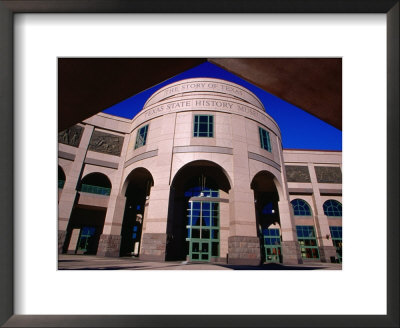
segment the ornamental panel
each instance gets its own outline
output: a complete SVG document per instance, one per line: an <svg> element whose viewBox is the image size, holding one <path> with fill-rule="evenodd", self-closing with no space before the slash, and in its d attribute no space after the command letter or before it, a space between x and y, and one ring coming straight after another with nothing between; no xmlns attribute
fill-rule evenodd
<svg viewBox="0 0 400 328"><path fill-rule="evenodd" d="M307 166L296 166L288 165L284 167L286 168L287 181L290 182L311 182L311 181L309 173L308 168Z"/></svg>
<svg viewBox="0 0 400 328"><path fill-rule="evenodd" d="M76 125L72 127L67 129L60 132L59 131L58 138L58 142L64 144L69 145L75 147L79 147L79 145L83 132L83 127Z"/></svg>
<svg viewBox="0 0 400 328"><path fill-rule="evenodd" d="M316 166L315 169L316 174L318 183L338 183L338 184L342 183L342 175L340 167L330 167Z"/></svg>
<svg viewBox="0 0 400 328"><path fill-rule="evenodd" d="M113 155L120 156L124 139L123 137L103 132L99 131L94 131L91 138L88 149L92 151L109 154Z"/></svg>

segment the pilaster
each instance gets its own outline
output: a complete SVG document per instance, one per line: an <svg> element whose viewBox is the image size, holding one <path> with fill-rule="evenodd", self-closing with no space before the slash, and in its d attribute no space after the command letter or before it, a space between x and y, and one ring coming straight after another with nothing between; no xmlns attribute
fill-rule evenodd
<svg viewBox="0 0 400 328"><path fill-rule="evenodd" d="M328 219L326 215L324 215L323 208L323 202L321 198L316 175L313 163L308 163L308 167L310 175L313 190L314 210L313 216L315 225L316 235L318 242L320 254L320 258L322 262L331 262L331 256L336 256L336 251L334 246L332 240L330 232ZM335 252L331 251L335 249Z"/></svg>
<svg viewBox="0 0 400 328"><path fill-rule="evenodd" d="M68 246L63 244L65 243L66 232L69 220L76 200L77 192L76 188L81 177L81 174L84 161L89 143L94 127L89 125L86 125L82 135L78 150L77 150L75 158L71 168L66 176L66 180L60 197L58 209L58 227L59 235L58 239L59 243L64 246L64 250ZM63 246L59 247L59 252L62 252Z"/></svg>
<svg viewBox="0 0 400 328"><path fill-rule="evenodd" d="M164 261L165 259L167 238L167 230L168 208L170 189L169 185L159 185L151 188L148 204L146 207L145 216L143 223L142 237L139 257L142 259L151 260Z"/></svg>
<svg viewBox="0 0 400 328"><path fill-rule="evenodd" d="M293 217L293 210L291 205L288 200L278 201L278 204L280 219L282 239L281 243L282 253L282 258L283 264L299 264L303 263L301 256L300 249L297 238L297 234L295 225Z"/></svg>

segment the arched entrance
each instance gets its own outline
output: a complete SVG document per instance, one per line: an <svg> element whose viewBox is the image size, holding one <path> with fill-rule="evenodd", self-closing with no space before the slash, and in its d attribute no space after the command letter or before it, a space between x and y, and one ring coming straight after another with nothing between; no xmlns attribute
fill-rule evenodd
<svg viewBox="0 0 400 328"><path fill-rule="evenodd" d="M251 183L251 187L254 192L257 232L260 241L261 259L265 262L282 262L281 241L280 223L278 203L279 197L274 181L274 176L269 172L263 171L256 174Z"/></svg>
<svg viewBox="0 0 400 328"><path fill-rule="evenodd" d="M120 256L138 256L139 254L142 233L143 223L145 216L145 210L150 192L150 190L154 183L153 178L150 172L143 168L137 168L130 173L126 179L123 191L126 198L126 202L123 221L121 233L121 239Z"/></svg>
<svg viewBox="0 0 400 328"><path fill-rule="evenodd" d="M227 196L230 189L230 183L225 173L221 167L214 163L209 161L194 161L184 166L177 172L171 185L167 230L166 260L212 261L217 260L220 256L220 244L221 208L229 205Z"/></svg>
<svg viewBox="0 0 400 328"><path fill-rule="evenodd" d="M66 252L74 254L79 254L96 255L100 237L103 231L107 205L101 201L107 199L111 191L111 183L107 176L101 173L89 173L79 181L77 190L79 191L78 198L72 211L67 230L67 247Z"/></svg>

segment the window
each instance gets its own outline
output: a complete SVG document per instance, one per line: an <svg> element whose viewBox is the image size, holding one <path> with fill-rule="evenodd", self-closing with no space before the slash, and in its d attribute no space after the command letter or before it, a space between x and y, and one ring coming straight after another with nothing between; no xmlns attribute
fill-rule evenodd
<svg viewBox="0 0 400 328"><path fill-rule="evenodd" d="M199 260L210 261L211 257L219 257L219 203L215 202L201 201L188 201L188 210L186 230L186 240L188 248L188 253L190 260L195 261Z"/></svg>
<svg viewBox="0 0 400 328"><path fill-rule="evenodd" d="M268 262L275 262L279 263L281 260L281 242L279 229L263 229L263 233L265 256L265 261Z"/></svg>
<svg viewBox="0 0 400 328"><path fill-rule="evenodd" d="M315 231L313 226L296 226L296 228L298 240L300 247L301 255L303 259L319 259L319 252L317 242L315 235Z"/></svg>
<svg viewBox="0 0 400 328"><path fill-rule="evenodd" d="M193 136L196 137L213 137L213 116L207 115L195 115L194 118L194 132Z"/></svg>
<svg viewBox="0 0 400 328"><path fill-rule="evenodd" d="M331 217L341 217L342 215L342 205L340 202L330 199L332 200L327 200L323 205L324 214Z"/></svg>
<svg viewBox="0 0 400 328"><path fill-rule="evenodd" d="M110 196L111 188L108 188L99 186L95 186L86 184L82 184L81 187L80 191L88 193L91 193L104 195L108 196L109 194Z"/></svg>
<svg viewBox="0 0 400 328"><path fill-rule="evenodd" d="M301 199L295 199L291 201L292 206L294 211L294 215L297 216L311 216L311 210L309 204L305 201Z"/></svg>
<svg viewBox="0 0 400 328"><path fill-rule="evenodd" d="M203 188L199 186L195 186L195 187L190 188L186 191L185 191L184 195L189 198L192 197L203 197L201 196L208 197L219 197L219 190L209 188L205 187Z"/></svg>
<svg viewBox="0 0 400 328"><path fill-rule="evenodd" d="M111 189L111 183L108 178L108 177L101 173L90 173L83 178L80 183L80 187L77 189L82 192L98 194L107 196L110 195Z"/></svg>
<svg viewBox="0 0 400 328"><path fill-rule="evenodd" d="M148 127L148 125L147 125L145 126L144 126L138 130L136 139L135 148L136 149L140 147L145 145L146 143Z"/></svg>
<svg viewBox="0 0 400 328"><path fill-rule="evenodd" d="M260 138L261 148L262 148L270 152L271 152L271 145L270 141L269 132L265 130L260 127L259 126L259 130Z"/></svg>
<svg viewBox="0 0 400 328"><path fill-rule="evenodd" d="M342 261L342 227L340 226L329 226L333 244L335 246L337 255L338 261L340 264Z"/></svg>

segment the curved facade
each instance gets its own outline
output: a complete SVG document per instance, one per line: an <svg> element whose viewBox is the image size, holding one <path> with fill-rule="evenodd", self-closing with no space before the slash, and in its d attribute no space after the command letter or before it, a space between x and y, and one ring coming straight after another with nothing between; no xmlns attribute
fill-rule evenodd
<svg viewBox="0 0 400 328"><path fill-rule="evenodd" d="M301 263L305 260L341 260L341 245L334 245L332 227L341 228L341 213L333 218L324 213L324 208L333 208L332 201L324 205L325 200L341 201L341 152L293 151L282 149L281 132L275 121L268 115L259 99L247 89L227 81L210 78L193 78L172 83L153 94L132 121L101 113L59 134L59 181L59 207L59 252L78 254L96 254L102 256L138 256L144 260L185 260L257 265L261 262ZM292 201L298 197L310 205L311 215L305 216L294 215Z"/></svg>

